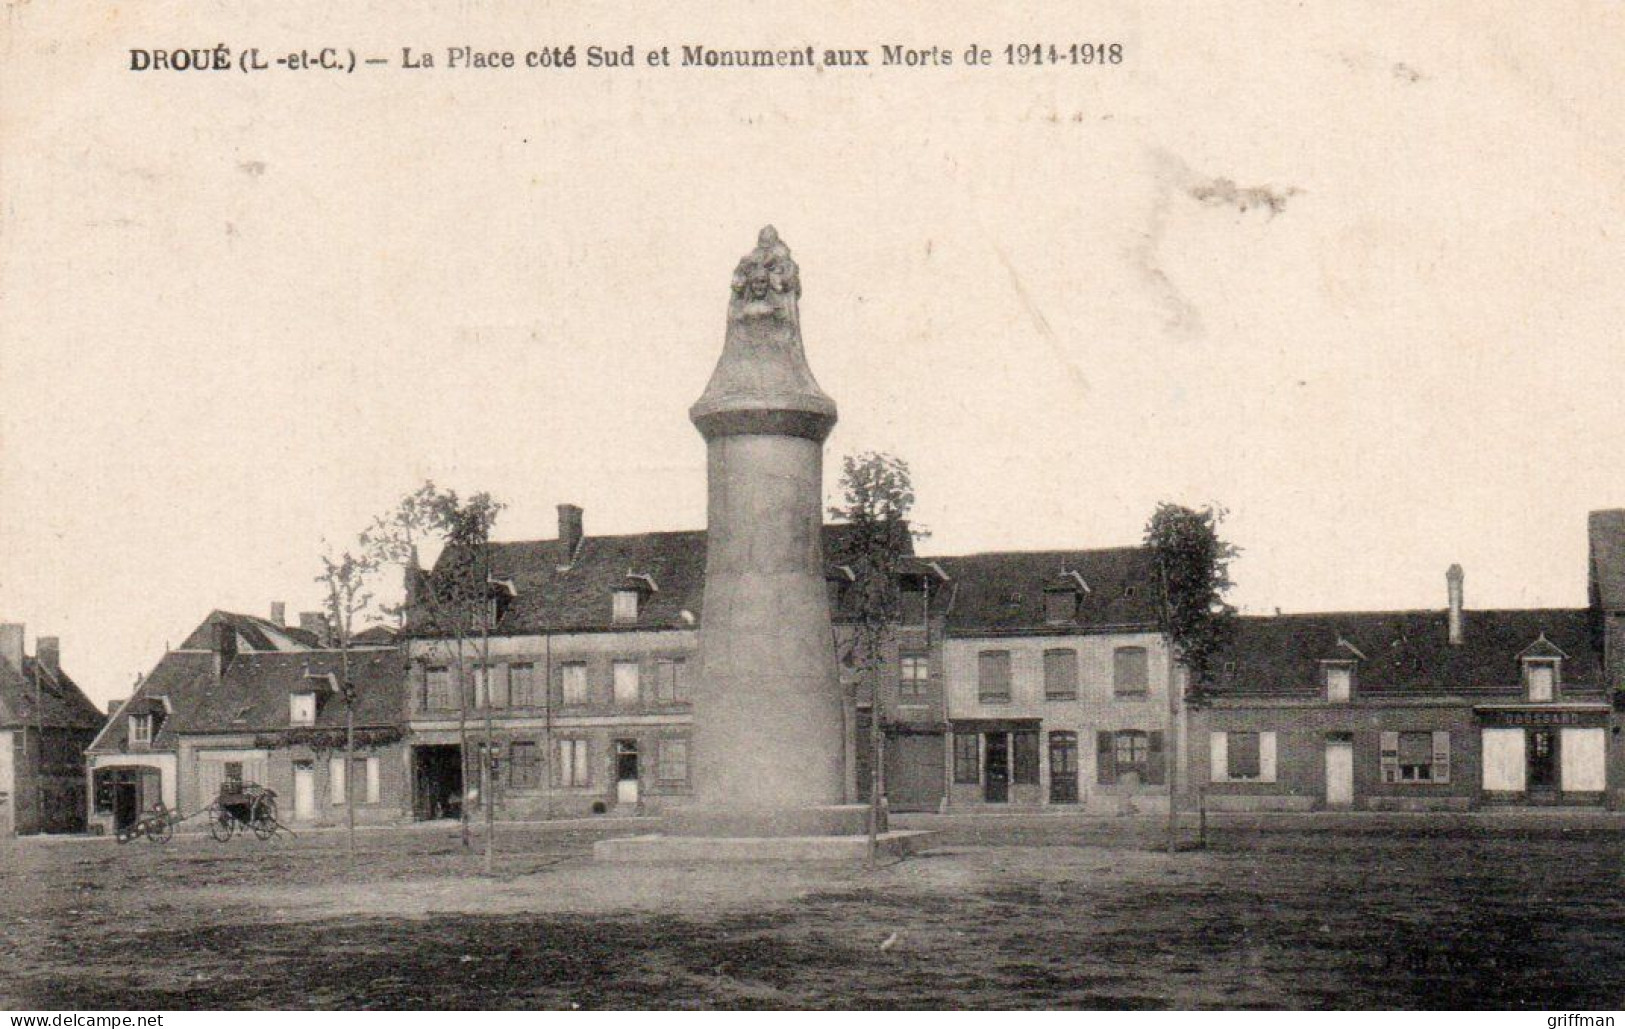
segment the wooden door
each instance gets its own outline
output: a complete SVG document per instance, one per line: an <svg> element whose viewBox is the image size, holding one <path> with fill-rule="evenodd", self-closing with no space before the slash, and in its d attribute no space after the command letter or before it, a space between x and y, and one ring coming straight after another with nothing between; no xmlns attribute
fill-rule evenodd
<svg viewBox="0 0 1625 1029"><path fill-rule="evenodd" d="M1351 742L1344 740L1327 741L1325 753L1326 767L1326 785L1325 802L1329 808L1347 808L1353 805L1353 748Z"/></svg>
<svg viewBox="0 0 1625 1029"><path fill-rule="evenodd" d="M1050 798L1051 804L1076 804L1079 799L1077 753L1077 736L1075 732L1065 731L1054 731L1049 734Z"/></svg>
<svg viewBox="0 0 1625 1029"><path fill-rule="evenodd" d="M938 812L944 795L945 736L905 734L887 738L885 752L886 773L884 778L890 810Z"/></svg>
<svg viewBox="0 0 1625 1029"><path fill-rule="evenodd" d="M990 803L1007 803L1009 798L1010 765L1009 733L995 732L985 734L984 785L984 799Z"/></svg>
<svg viewBox="0 0 1625 1029"><path fill-rule="evenodd" d="M313 763L305 761L295 763L293 768L294 784L294 818L301 821L314 820L316 805L315 777Z"/></svg>

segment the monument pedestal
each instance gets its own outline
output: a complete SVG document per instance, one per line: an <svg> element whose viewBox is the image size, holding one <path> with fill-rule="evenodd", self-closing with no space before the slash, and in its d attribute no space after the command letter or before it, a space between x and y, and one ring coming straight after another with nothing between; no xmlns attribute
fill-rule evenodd
<svg viewBox="0 0 1625 1029"><path fill-rule="evenodd" d="M860 863L868 858L868 839L866 835L733 837L648 835L597 841L593 846L594 860L610 863L652 864L700 861L709 863L771 861ZM882 858L897 859L922 850L936 833L924 830L899 830L881 834L877 840L877 849Z"/></svg>

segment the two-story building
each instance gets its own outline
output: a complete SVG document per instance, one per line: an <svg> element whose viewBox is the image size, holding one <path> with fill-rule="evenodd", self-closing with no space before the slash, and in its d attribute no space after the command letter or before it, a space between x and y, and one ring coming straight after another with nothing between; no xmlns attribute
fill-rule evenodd
<svg viewBox="0 0 1625 1029"><path fill-rule="evenodd" d="M0 836L81 831L84 826L84 749L105 721L103 715L61 667L59 638L37 637L34 656L25 655L25 625L18 623L0 624Z"/></svg>
<svg viewBox="0 0 1625 1029"><path fill-rule="evenodd" d="M191 817L209 806L225 781L254 782L277 792L279 819L295 825L340 824L353 798L358 822L394 822L408 811L408 763L403 728L407 671L404 651L388 642L388 634L366 634L348 650L348 672L355 698L353 717L358 745L351 768L345 762L347 711L343 696L345 655L333 644L321 615L305 615L299 628L283 626L281 621L215 610L177 648L166 652L88 748L89 820L106 833L120 830L160 803ZM205 827L196 819L182 824L195 830Z"/></svg>
<svg viewBox="0 0 1625 1029"><path fill-rule="evenodd" d="M691 793L691 692L695 688L706 554L704 530L588 536L579 506L560 506L556 539L490 543L486 567L491 587L491 631L462 639L434 630L429 616L409 626L412 805L418 818L448 817L477 792L488 773L497 808L505 818L528 819L603 813L654 813L688 803ZM842 672L847 687L849 788L854 799L866 796L866 692L860 695L856 661L846 660ZM851 576L840 564L843 528L833 524L823 530L832 608L837 612L830 645L845 656L850 628L841 621L841 584ZM939 708L922 702L916 720L940 733ZM484 771L477 762L486 745L488 724L491 748Z"/></svg>
<svg viewBox="0 0 1625 1029"><path fill-rule="evenodd" d="M960 809L1057 806L1106 812L1166 809L1167 785L1180 720L1168 704L1171 685L1181 681L1157 624L1150 552L1143 547L1088 550L992 553L933 559L945 575L943 670L951 745L943 758L949 808Z"/></svg>

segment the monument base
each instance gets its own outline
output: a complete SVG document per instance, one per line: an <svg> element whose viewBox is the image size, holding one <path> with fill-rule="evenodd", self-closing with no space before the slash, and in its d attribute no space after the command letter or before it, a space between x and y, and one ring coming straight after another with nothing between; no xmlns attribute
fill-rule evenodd
<svg viewBox="0 0 1625 1029"><path fill-rule="evenodd" d="M778 809L722 809L699 807L682 808L671 812L663 819L666 830L671 836L720 838L867 836L869 807L861 804L844 804Z"/></svg>
<svg viewBox="0 0 1625 1029"><path fill-rule="evenodd" d="M742 837L648 835L601 840L593 843L593 857L598 862L644 864L690 862L741 862L764 861L858 863L868 858L868 839L866 835L841 835ZM934 832L922 830L901 830L881 834L877 840L878 853L884 858L899 858L923 849Z"/></svg>

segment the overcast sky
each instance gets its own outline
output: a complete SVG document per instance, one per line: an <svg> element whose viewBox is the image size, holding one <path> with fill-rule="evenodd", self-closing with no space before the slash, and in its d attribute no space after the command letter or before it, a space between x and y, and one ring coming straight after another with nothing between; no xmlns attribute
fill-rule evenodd
<svg viewBox="0 0 1625 1029"><path fill-rule="evenodd" d="M825 467L855 449L887 449L912 463L930 552L1132 544L1157 500L1222 503L1239 546L1236 600L1252 611L1443 606L1445 567L1465 565L1469 606L1583 605L1586 511L1623 504L1625 9L1617 5L1241 6L988 6L954 24L931 5L753 6L703 24L676 11L530 12L459 2L409 20L367 10L254 13L198 3L188 28L179 5L9 5L3 85L0 371L0 616L64 638L64 664L98 701L120 694L214 607L264 614L272 600L311 608L322 540L344 542L423 478L505 499L501 538L551 537L558 502L583 504L589 534L704 526L704 444L685 418L721 348L729 275L762 224L775 224L802 268L804 336L812 368L841 411ZM348 46L390 57L467 42L520 50L551 42L736 46L988 45L1017 40L1122 41L1128 59L1110 68L575 72L129 73L130 46Z"/></svg>

